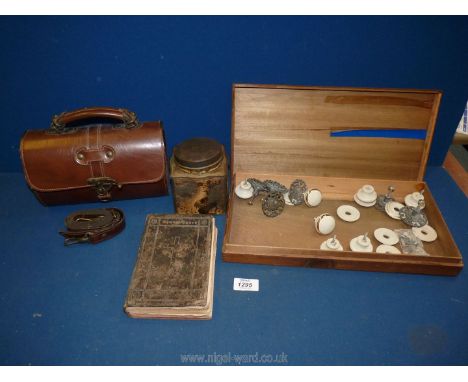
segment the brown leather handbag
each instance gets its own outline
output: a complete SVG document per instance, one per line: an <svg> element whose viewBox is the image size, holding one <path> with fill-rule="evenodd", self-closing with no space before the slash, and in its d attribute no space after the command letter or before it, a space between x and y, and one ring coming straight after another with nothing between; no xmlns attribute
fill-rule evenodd
<svg viewBox="0 0 468 382"><path fill-rule="evenodd" d="M50 127L45 130L28 130L21 139L20 152L26 181L39 200L46 205L65 204L149 197L167 194L167 164L162 124L158 121L139 123L134 113L124 109L101 107L79 109L54 116Z"/></svg>

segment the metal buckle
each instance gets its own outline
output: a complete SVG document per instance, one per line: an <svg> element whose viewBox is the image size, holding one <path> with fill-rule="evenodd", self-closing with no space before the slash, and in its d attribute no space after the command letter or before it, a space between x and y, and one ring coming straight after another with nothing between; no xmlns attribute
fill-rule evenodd
<svg viewBox="0 0 468 382"><path fill-rule="evenodd" d="M111 199L110 189L115 186L120 189L122 188L122 185L116 182L113 178L107 177L97 177L93 178L88 178L87 181L88 184L95 187L97 194L98 198L102 201L107 201Z"/></svg>
<svg viewBox="0 0 468 382"><path fill-rule="evenodd" d="M65 238L64 243L65 246L69 246L75 244L89 242L89 236L86 232L86 234L83 234L83 236L70 238Z"/></svg>

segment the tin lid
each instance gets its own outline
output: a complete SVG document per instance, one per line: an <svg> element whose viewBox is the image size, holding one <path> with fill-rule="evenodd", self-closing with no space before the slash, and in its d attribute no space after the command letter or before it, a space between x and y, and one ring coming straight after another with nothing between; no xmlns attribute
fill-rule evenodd
<svg viewBox="0 0 468 382"><path fill-rule="evenodd" d="M173 152L174 159L179 166L189 169L196 170L203 170L207 168L212 168L218 165L221 161L223 157L223 146L215 140L208 138L192 138L194 139L187 140L175 146Z"/></svg>

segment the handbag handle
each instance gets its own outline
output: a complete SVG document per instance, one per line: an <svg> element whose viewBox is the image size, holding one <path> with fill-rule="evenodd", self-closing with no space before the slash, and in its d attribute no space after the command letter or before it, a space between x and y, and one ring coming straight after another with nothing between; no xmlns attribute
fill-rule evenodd
<svg viewBox="0 0 468 382"><path fill-rule="evenodd" d="M76 127L72 127L66 126L70 123L85 119L96 118L110 118L122 121L121 127L129 129L136 128L140 126L135 113L126 109L106 107L94 107L90 108L82 108L69 112L65 112L59 115L55 115L52 120L51 124L48 131L55 134L61 134L76 130Z"/></svg>

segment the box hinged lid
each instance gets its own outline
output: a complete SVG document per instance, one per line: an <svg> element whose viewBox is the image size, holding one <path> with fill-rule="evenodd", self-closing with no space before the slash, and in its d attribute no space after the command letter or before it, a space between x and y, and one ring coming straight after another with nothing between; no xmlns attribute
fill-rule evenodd
<svg viewBox="0 0 468 382"><path fill-rule="evenodd" d="M442 92L429 90L346 88L284 86L278 85L257 85L235 84L233 90L232 133L232 173L278 174L406 180L422 180L424 175Z"/></svg>

